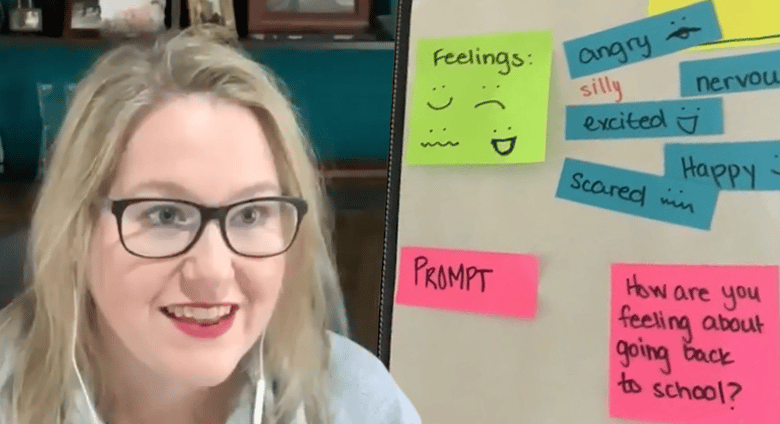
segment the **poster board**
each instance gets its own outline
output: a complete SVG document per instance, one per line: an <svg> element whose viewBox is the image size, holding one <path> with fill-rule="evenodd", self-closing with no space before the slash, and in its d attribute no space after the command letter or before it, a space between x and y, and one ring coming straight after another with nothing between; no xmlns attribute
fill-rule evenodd
<svg viewBox="0 0 780 424"><path fill-rule="evenodd" d="M707 424L776 422L780 404L778 366L777 266L780 261L780 197L774 182L733 182L733 187L717 187L712 174L686 178L665 157L701 155L711 162L719 158L737 163L749 156L748 166L772 159L780 131L776 117L780 108L780 91L773 88L754 90L724 90L697 95L685 94L685 62L777 51L779 44L701 49L688 48L576 78L572 76L563 43L650 17L648 1L570 0L401 1L397 41L379 352L394 377L417 408L424 423L475 423L592 424L678 422ZM420 97L417 49L423 39L547 31L553 34L544 159L540 162L491 164L410 164L410 152L421 140L413 125ZM729 313L723 294L731 283L760 288L763 298L744 314L760 315L767 326L759 337L732 337L725 331L696 334L708 352L719 346L732 351L737 366L726 364L711 372L676 358L674 375L663 374L663 363L632 356L633 364L624 370L644 385L644 399L615 391L620 368L616 340L635 341L647 333L622 331L617 313L625 302L638 309L682 315L702 325L705 316ZM496 314L496 307L415 296L410 261L421 256L412 249L432 249L428 260L450 248L460 252L449 256L453 264L486 252L536 258L537 278L534 316ZM698 120L710 133L672 133L631 136L579 140L569 126L576 115L575 105L607 106L685 100L718 102L711 117ZM642 172L646 187L674 181L699 194L690 204L711 205L711 217L698 222L675 222L663 213L628 213L614 205L593 206L565 191L577 169L607 176L626 186ZM719 389L715 400L658 403L653 397L653 382L675 380ZM679 285L691 301L642 303L637 289L624 291L636 273L646 281L667 285L669 300ZM685 149L697 144L762 142L693 152ZM710 304L697 297L696 286L709 288ZM628 176L588 165L630 170ZM735 394L734 379L741 381L744 392ZM683 355L678 336L671 350ZM621 87L609 91L605 78ZM728 68L715 63L713 70ZM743 64L745 74L754 71Z"/></svg>

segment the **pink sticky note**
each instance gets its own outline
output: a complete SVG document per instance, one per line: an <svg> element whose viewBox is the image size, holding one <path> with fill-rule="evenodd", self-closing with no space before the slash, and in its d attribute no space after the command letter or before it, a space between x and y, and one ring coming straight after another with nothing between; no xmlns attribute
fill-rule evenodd
<svg viewBox="0 0 780 424"><path fill-rule="evenodd" d="M693 424L761 424L778 422L777 412L780 401L780 347L778 317L778 266L702 266L613 264L612 269L609 399L611 417L639 421Z"/></svg>
<svg viewBox="0 0 780 424"><path fill-rule="evenodd" d="M400 271L396 301L400 304L518 318L533 318L536 312L538 277L538 258L534 255L409 247L401 249L400 260Z"/></svg>

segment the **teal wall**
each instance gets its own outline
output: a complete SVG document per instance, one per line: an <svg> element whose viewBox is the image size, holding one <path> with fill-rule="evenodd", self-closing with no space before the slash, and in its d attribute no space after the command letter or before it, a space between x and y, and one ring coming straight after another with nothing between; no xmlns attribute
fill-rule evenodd
<svg viewBox="0 0 780 424"><path fill-rule="evenodd" d="M320 159L324 161L356 160L379 161L386 160L388 148L393 58L392 44L369 43L367 48L349 48L345 49L321 48L314 49L271 47L250 49L255 59L271 68L287 83L294 101L300 110L305 124ZM0 35L0 135L4 148L4 173L0 175L1 180L25 181L33 179L36 173L41 136L41 126L36 83L50 83L61 89L68 83L78 81L104 49L92 44L73 45L61 40L33 41Z"/></svg>

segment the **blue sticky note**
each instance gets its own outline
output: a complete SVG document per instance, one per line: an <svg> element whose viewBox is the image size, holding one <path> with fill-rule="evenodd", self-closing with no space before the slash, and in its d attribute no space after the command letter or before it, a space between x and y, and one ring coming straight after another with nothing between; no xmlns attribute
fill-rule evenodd
<svg viewBox="0 0 780 424"><path fill-rule="evenodd" d="M722 36L712 1L703 1L689 6L568 41L563 44L571 78L581 77L680 51L691 47L721 39Z"/></svg>
<svg viewBox="0 0 780 424"><path fill-rule="evenodd" d="M707 98L646 102L598 104L594 105L571 105L566 107L566 140L584 140L605 139L716 135L724 133L722 98Z"/></svg>
<svg viewBox="0 0 780 424"><path fill-rule="evenodd" d="M679 67L681 96L685 97L773 89L780 88L780 79L778 63L780 63L780 50L771 51L711 59L680 62Z"/></svg>
<svg viewBox="0 0 780 424"><path fill-rule="evenodd" d="M715 186L675 179L566 158L564 164L555 197L614 211L709 231L719 191Z"/></svg>
<svg viewBox="0 0 780 424"><path fill-rule="evenodd" d="M780 190L780 141L761 141L759 142L743 142L667 144L664 147L664 158L665 176L707 184L722 190Z"/></svg>

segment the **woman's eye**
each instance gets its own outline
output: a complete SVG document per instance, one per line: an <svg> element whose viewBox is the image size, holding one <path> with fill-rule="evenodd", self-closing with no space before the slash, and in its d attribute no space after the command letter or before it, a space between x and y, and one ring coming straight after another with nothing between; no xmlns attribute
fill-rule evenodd
<svg viewBox="0 0 780 424"><path fill-rule="evenodd" d="M236 219L240 221L240 223L245 224L254 224L258 222L263 220L267 215L267 208L260 206L254 206L243 209L236 214Z"/></svg>
<svg viewBox="0 0 780 424"><path fill-rule="evenodd" d="M183 213L176 208L172 207L160 207L150 210L146 215L147 218L155 223L158 223L162 225L170 225L178 222L180 223L186 220Z"/></svg>

